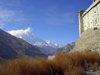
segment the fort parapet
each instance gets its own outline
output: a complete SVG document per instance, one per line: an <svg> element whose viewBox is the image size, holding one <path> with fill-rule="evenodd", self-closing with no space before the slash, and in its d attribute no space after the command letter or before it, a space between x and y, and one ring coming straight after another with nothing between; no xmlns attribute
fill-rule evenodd
<svg viewBox="0 0 100 75"><path fill-rule="evenodd" d="M86 10L80 10L78 14L79 18L79 34L81 38L82 31L83 32L87 30L87 29L91 28L95 29L100 28L100 0L93 0L93 4L91 4L89 8Z"/></svg>

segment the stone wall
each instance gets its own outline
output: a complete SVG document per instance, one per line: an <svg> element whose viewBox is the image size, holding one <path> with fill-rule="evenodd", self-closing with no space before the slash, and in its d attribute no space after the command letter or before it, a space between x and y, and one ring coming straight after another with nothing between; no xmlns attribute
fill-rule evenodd
<svg viewBox="0 0 100 75"><path fill-rule="evenodd" d="M82 30L86 31L87 29L96 27L99 28L100 26L100 4L98 4L98 5L91 9L86 15L84 13L83 18L83 25L84 29Z"/></svg>
<svg viewBox="0 0 100 75"><path fill-rule="evenodd" d="M89 28L96 28L96 27L99 28L100 27L100 0L96 0L95 2L93 2L93 4L88 9L82 13L82 11L79 12L79 32L80 32L80 37L82 32L86 31L87 29L89 29ZM82 13L82 14L81 13Z"/></svg>

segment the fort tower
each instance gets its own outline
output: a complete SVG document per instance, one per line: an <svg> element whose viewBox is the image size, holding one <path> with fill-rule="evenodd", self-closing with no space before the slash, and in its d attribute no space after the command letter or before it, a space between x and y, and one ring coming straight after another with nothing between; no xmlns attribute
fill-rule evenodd
<svg viewBox="0 0 100 75"><path fill-rule="evenodd" d="M78 14L79 18L79 34L81 38L82 31L83 32L90 28L93 28L94 30L100 28L100 0L93 0L93 2L87 10L80 10Z"/></svg>

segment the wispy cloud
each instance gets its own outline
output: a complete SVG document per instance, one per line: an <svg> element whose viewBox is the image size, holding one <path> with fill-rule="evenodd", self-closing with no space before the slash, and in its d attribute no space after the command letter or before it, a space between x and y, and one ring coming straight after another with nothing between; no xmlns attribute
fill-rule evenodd
<svg viewBox="0 0 100 75"><path fill-rule="evenodd" d="M3 7L1 6L0 6L1 9Z"/></svg>
<svg viewBox="0 0 100 75"><path fill-rule="evenodd" d="M4 23L0 23L0 28L2 28L5 24Z"/></svg>
<svg viewBox="0 0 100 75"><path fill-rule="evenodd" d="M0 4L4 5L13 6L19 6L20 4L20 0L0 0Z"/></svg>
<svg viewBox="0 0 100 75"><path fill-rule="evenodd" d="M4 28L2 27L6 24L4 23L7 22L11 21L13 16L14 16L14 12L10 10L5 10L1 8L0 9L0 28Z"/></svg>
<svg viewBox="0 0 100 75"><path fill-rule="evenodd" d="M24 21L26 19L22 17L21 18L21 13L23 12L17 11L6 9L0 8L0 24L3 24L3 26L6 25L6 22L21 21Z"/></svg>
<svg viewBox="0 0 100 75"><path fill-rule="evenodd" d="M73 17L75 16L71 15L74 13L67 12L69 13L64 13L52 14L48 14L50 15L48 19L47 18L47 23L54 25L64 25L68 23L73 23L74 22L74 18Z"/></svg>
<svg viewBox="0 0 100 75"><path fill-rule="evenodd" d="M9 7L16 6L20 5L20 0L8 0L10 1L6 0L0 0L0 27L4 27L2 26L6 25L7 22L20 21L24 21L25 19L26 18L23 18L22 14L23 16L23 12L19 10L13 10L9 8L6 7Z"/></svg>
<svg viewBox="0 0 100 75"><path fill-rule="evenodd" d="M74 13L68 12L64 14L63 17L64 17L66 22L73 23L74 21Z"/></svg>
<svg viewBox="0 0 100 75"><path fill-rule="evenodd" d="M11 21L14 15L14 11L1 9L0 12L0 22L9 21Z"/></svg>
<svg viewBox="0 0 100 75"><path fill-rule="evenodd" d="M48 16L47 21L48 24L57 25L67 25L67 23L73 23L74 21L74 13L73 13L70 11L63 12L61 11L63 10L59 9L60 8L55 5L54 5L50 7L46 13L46 16Z"/></svg>

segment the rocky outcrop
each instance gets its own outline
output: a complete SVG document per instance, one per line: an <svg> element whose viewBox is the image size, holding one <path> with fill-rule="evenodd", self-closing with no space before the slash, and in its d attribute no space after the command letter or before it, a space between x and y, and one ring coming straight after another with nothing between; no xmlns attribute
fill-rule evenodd
<svg viewBox="0 0 100 75"><path fill-rule="evenodd" d="M98 70L94 72L91 70L87 71L86 72L85 70L84 75L100 75L100 70Z"/></svg>
<svg viewBox="0 0 100 75"><path fill-rule="evenodd" d="M75 47L75 42L70 43L72 44L67 44L67 45L61 48L58 48L56 52L65 52L63 53L69 52L72 48L73 50L74 45Z"/></svg>
<svg viewBox="0 0 100 75"><path fill-rule="evenodd" d="M89 29L82 33L81 36L75 44L74 48L69 52L78 51L96 51L100 52L100 27L99 29L95 29L91 28L93 29Z"/></svg>
<svg viewBox="0 0 100 75"><path fill-rule="evenodd" d="M55 55L56 50L57 49L50 46L42 46L40 47L36 46L39 50L49 56L50 55Z"/></svg>

